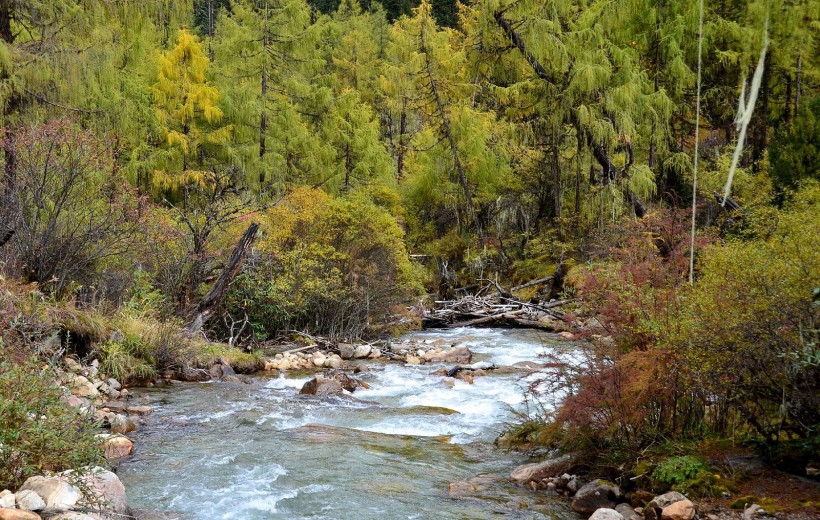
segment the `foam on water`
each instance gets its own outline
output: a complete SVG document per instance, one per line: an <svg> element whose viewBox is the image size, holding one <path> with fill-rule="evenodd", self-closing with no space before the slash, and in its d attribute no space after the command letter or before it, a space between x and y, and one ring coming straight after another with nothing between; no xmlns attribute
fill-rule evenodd
<svg viewBox="0 0 820 520"><path fill-rule="evenodd" d="M320 399L297 394L309 377L278 377L256 380L254 385L216 384L180 386L172 390L154 389L147 394L157 396L150 420L170 427L137 433L137 456L119 466L133 506L180 511L195 519L344 518L491 518L498 507L478 500L457 503L448 498L447 481L466 480L493 467L487 452L465 461L463 452L479 441L490 443L526 404L524 390L539 376L522 371L492 371L470 384L432 375L438 368L453 368L451 364L410 366L372 360L369 371L357 375L372 386L351 395ZM558 353L553 342L529 332L486 329L458 329L414 334L405 339L423 350L450 343L468 346L474 354L473 362L503 366ZM520 518L548 518L532 509ZM175 424L189 425L184 435L172 429ZM504 464L509 464L510 454L503 454Z"/></svg>

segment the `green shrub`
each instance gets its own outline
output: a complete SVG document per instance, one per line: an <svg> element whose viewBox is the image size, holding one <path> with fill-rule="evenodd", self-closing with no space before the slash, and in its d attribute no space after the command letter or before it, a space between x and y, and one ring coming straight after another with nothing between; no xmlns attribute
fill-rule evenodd
<svg viewBox="0 0 820 520"><path fill-rule="evenodd" d="M707 470L707 465L702 461L691 456L690 455L670 457L657 465L652 474L652 478L656 482L666 486L667 488L677 487L683 484L687 481L697 477L699 473Z"/></svg>
<svg viewBox="0 0 820 520"><path fill-rule="evenodd" d="M17 489L26 478L48 471L59 471L90 465L100 465L104 463L96 434L96 426L89 415L80 412L61 399L61 391L52 381L51 374L40 368L33 360L21 365L6 362L0 363L0 489Z"/></svg>

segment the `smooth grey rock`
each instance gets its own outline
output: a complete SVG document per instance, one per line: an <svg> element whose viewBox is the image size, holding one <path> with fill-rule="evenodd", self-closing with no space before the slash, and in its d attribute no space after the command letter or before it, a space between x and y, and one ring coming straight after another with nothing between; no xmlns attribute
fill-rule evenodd
<svg viewBox="0 0 820 520"><path fill-rule="evenodd" d="M355 352L355 346L351 344L345 343L341 343L338 345L340 356L344 360L346 360L354 358Z"/></svg>
<svg viewBox="0 0 820 520"><path fill-rule="evenodd" d="M599 508L590 516L589 520L624 520L624 517L620 513L613 509L607 508Z"/></svg>
<svg viewBox="0 0 820 520"><path fill-rule="evenodd" d="M620 496L620 491L618 486L600 479L596 479L580 488L576 493L572 501L572 509L579 513L589 515L601 508L611 509L615 507Z"/></svg>
<svg viewBox="0 0 820 520"><path fill-rule="evenodd" d="M537 463L526 464L518 467L511 473L510 479L520 485L525 485L533 481L540 481L546 478L555 476L570 471L574 463L573 458L569 455L562 455L562 456Z"/></svg>

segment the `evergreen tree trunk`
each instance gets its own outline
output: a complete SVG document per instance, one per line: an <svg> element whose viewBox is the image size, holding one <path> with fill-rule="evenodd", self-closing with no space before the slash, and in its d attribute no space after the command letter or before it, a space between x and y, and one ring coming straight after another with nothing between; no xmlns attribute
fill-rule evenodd
<svg viewBox="0 0 820 520"><path fill-rule="evenodd" d="M446 139L450 147L453 161L464 196L466 200L466 207L474 226L480 242L483 244L486 238L480 221L474 205L468 180L459 154L457 145L440 95L435 77L432 70L432 66L430 58L426 48L423 29L420 38L420 49L425 57L426 74L430 85L431 94L433 95L441 122L440 128L443 132Z"/></svg>
<svg viewBox="0 0 820 520"><path fill-rule="evenodd" d="M266 142L267 122L266 103L268 87L267 78L267 71L263 66L261 78L261 91L262 107L260 117L260 129L259 152L260 163L259 179L260 189L264 190L265 177L264 158L266 154ZM264 38L265 46L267 43L267 35Z"/></svg>
<svg viewBox="0 0 820 520"><path fill-rule="evenodd" d="M406 108L406 97L403 101L402 109L400 117L397 157L397 181L401 182L403 178L404 166L406 151L404 140L406 132L407 121Z"/></svg>

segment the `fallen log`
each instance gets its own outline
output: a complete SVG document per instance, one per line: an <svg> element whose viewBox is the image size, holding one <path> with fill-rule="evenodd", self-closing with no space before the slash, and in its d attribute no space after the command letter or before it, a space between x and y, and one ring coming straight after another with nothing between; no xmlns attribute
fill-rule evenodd
<svg viewBox="0 0 820 520"><path fill-rule="evenodd" d="M546 277L530 281L520 285L511 288L509 292L514 292L519 290L548 282L553 280L554 276L551 275Z"/></svg>
<svg viewBox="0 0 820 520"><path fill-rule="evenodd" d="M476 319L448 324L446 328L453 328L474 326L497 322L509 319L512 319L525 313L525 309L515 311L497 314Z"/></svg>

